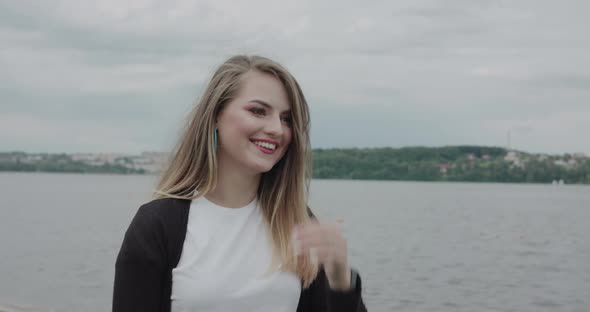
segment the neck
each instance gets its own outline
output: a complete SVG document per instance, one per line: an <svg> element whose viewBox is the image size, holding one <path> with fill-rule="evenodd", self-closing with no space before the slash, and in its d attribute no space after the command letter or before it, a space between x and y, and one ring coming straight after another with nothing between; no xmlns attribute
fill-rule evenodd
<svg viewBox="0 0 590 312"><path fill-rule="evenodd" d="M218 164L217 177L217 184L215 188L205 196L209 200L218 205L229 208L238 208L243 207L250 203L256 197L261 175L260 173L256 174L248 173L233 167L227 163L222 163L221 160Z"/></svg>

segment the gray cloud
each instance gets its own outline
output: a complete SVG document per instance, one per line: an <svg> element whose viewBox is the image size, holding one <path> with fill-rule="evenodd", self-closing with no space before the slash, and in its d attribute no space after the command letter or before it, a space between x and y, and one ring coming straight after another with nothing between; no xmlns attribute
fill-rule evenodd
<svg viewBox="0 0 590 312"><path fill-rule="evenodd" d="M291 69L304 88L313 111L312 143L316 147L386 146L467 144L504 145L507 131L511 131L515 148L539 152L590 152L590 145L581 133L590 133L590 79L585 69L590 67L590 42L583 31L589 27L585 14L590 7L586 1L557 2L528 0L515 2L481 1L411 1L358 3L350 1L301 1L290 3L251 1L242 4L229 1L173 1L158 3L147 1L114 1L82 2L69 0L24 2L0 1L0 121L1 150L54 151L131 151L166 149L174 139L183 115L190 108L215 66L233 53L258 53L277 59ZM71 139L73 132L82 138Z"/></svg>
<svg viewBox="0 0 590 312"><path fill-rule="evenodd" d="M529 81L533 87L546 88L569 89L577 90L581 92L590 92L590 75L586 74L572 74L568 73L566 74L555 74L551 75L539 76L534 78Z"/></svg>

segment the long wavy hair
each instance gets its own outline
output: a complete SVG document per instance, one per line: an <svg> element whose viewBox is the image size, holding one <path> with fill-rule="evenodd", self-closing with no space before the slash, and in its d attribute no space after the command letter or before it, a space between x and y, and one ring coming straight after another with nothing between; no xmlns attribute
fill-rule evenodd
<svg viewBox="0 0 590 312"><path fill-rule="evenodd" d="M218 67L197 104L189 115L185 128L167 166L163 172L154 195L155 198L173 198L191 200L204 196L216 187L218 164L214 144L215 121L218 114L238 93L241 79L248 71L256 71L274 76L280 81L286 90L291 110L292 126L292 140L286 153L271 170L262 174L257 193L257 198L273 242L273 258L271 266L276 268L277 260L281 262L280 271L296 272L307 289L319 271L317 265L308 257L302 258L298 261L293 249L291 238L294 225L308 221L307 201L312 170L312 157L309 137L310 117L308 106L299 84L286 68L268 58L257 56L236 55L230 58Z"/></svg>

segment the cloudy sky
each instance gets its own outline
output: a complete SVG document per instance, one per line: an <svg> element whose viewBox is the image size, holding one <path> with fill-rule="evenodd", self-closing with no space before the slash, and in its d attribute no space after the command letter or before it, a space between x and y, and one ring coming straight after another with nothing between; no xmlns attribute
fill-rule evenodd
<svg viewBox="0 0 590 312"><path fill-rule="evenodd" d="M399 0L395 1L224 1L72 0L26 1L0 0L0 151L53 152L114 152L137 153L147 150L168 150L173 146L184 118L217 65L235 53L262 54L285 64L301 83L312 110L312 147L368 147L435 146L464 144L506 146L509 130L513 147L524 151L550 153L581 152L590 154L590 44L589 1L520 0L516 1L459 0L447 1Z"/></svg>

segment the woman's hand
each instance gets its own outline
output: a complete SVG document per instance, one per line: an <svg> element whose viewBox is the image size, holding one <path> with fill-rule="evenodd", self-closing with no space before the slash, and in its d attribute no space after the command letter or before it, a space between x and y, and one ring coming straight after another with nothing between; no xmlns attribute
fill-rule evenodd
<svg viewBox="0 0 590 312"><path fill-rule="evenodd" d="M319 265L323 266L331 288L337 290L350 290L351 271L348 265L347 243L341 232L338 224L322 223L321 225L317 220L313 220L304 224L297 225L294 230L294 245L297 254L301 256L308 255L313 259L317 259ZM338 223L343 223L342 219L338 219Z"/></svg>

